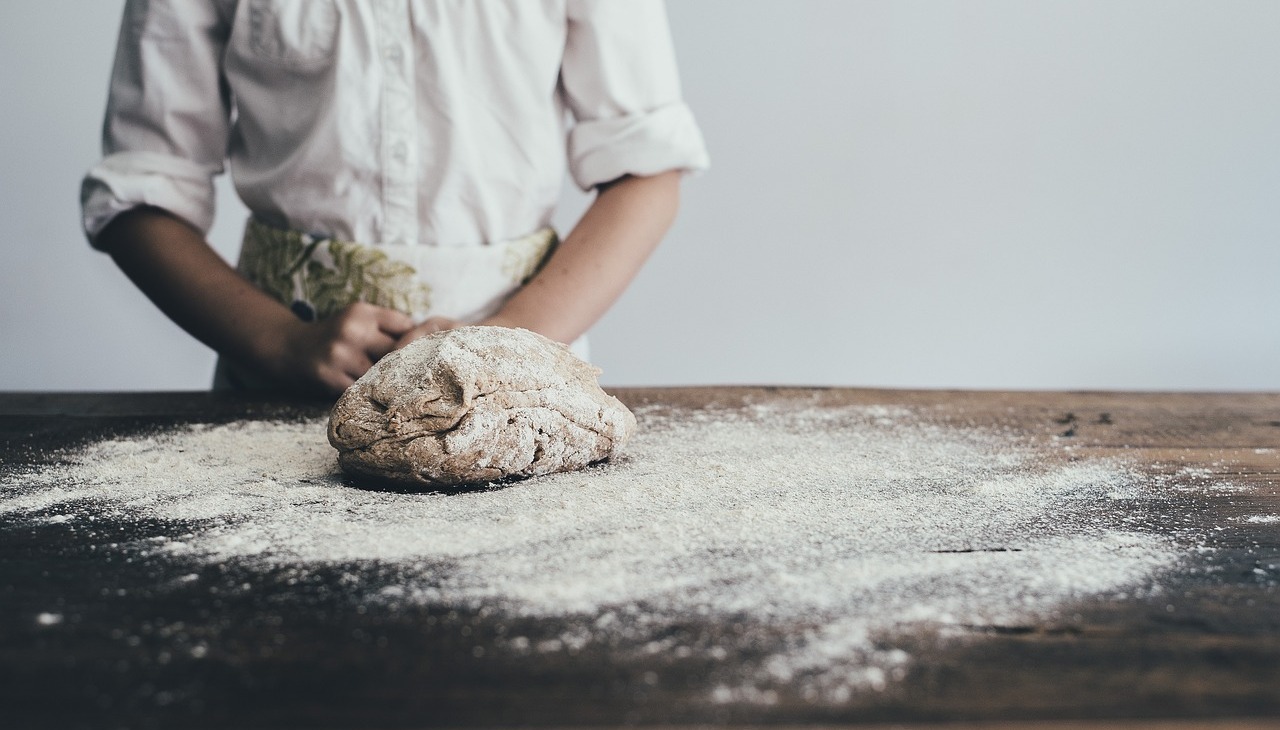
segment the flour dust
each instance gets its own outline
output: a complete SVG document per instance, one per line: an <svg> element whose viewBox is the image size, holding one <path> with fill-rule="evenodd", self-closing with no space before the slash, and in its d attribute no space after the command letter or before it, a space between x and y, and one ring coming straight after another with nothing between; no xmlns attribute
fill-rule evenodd
<svg viewBox="0 0 1280 730"><path fill-rule="evenodd" d="M412 494L363 489L343 482L320 422L247 422L183 427L170 432L100 441L0 481L0 515L69 523L94 517L182 522L184 537L121 547L158 557L168 554L268 568L366 562L396 566L396 581L372 586L361 600L389 605L428 604L521 617L554 618L574 628L552 641L510 636L498 650L547 653L602 643L621 655L666 652L715 660L733 656L769 636L763 659L734 661L706 687L710 701L771 703L785 687L813 701L842 702L858 691L881 689L903 675L912 657L890 640L914 631L1016 624L1047 618L1079 598L1156 590L1157 577L1179 559L1173 543L1106 518L1122 501L1146 498L1142 478L1111 461L1065 462L999 431L940 426L910 410L873 407L758 406L720 411L640 409L638 433L619 460L586 470L460 493ZM723 642L676 644L671 630L692 620L738 626Z"/></svg>

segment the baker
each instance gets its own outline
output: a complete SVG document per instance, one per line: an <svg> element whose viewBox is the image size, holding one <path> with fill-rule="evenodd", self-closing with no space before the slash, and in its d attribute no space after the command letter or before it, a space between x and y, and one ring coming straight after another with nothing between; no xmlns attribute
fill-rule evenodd
<svg viewBox="0 0 1280 730"><path fill-rule="evenodd" d="M341 392L383 356L418 337L466 322L528 328L586 353L585 333L620 295L671 226L677 207L681 173L705 169L709 160L695 119L682 99L664 5L656 0L127 0L119 36L104 127L104 158L85 175L81 191L84 231L170 318L221 355L214 386ZM214 218L214 179L228 162L236 191L251 212L237 268L230 267L205 241ZM549 226L566 168L580 188L597 191L591 206L562 242Z"/></svg>

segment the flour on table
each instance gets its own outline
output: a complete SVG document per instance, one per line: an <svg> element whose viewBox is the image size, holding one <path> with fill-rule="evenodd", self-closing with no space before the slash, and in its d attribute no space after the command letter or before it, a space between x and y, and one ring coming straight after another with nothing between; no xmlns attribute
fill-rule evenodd
<svg viewBox="0 0 1280 730"><path fill-rule="evenodd" d="M577 470L615 454L635 430L635 417L624 405L601 389L597 380L601 371L572 354L567 347L527 330L497 327L470 326L432 334L382 358L344 393L333 408L328 429L330 443L339 450L339 464L350 474L414 486L456 485Z"/></svg>
<svg viewBox="0 0 1280 730"><path fill-rule="evenodd" d="M998 431L933 425L922 412L880 407L817 408L790 405L708 411L650 408L638 410L640 429L620 456L584 471L549 475L501 488L447 494L368 491L344 484L321 422L242 422L102 441L58 456L58 463L1 477L0 519L79 520L100 516L183 522L183 539L121 547L156 560L168 555L270 568L362 563L394 566L397 578L359 583L365 601L386 605L431 604L503 616L555 618L571 627L557 638L514 636L487 651L522 653L569 651L598 642L621 658L659 654L725 659L705 690L713 702L772 702L780 691L798 691L811 701L838 702L894 682L912 660L891 638L923 629L1013 624L1048 619L1079 598L1158 590L1157 577L1179 559L1173 543L1108 519L1124 501L1145 499L1145 482L1118 462L1060 462ZM692 620L737 627L712 642L678 638Z"/></svg>

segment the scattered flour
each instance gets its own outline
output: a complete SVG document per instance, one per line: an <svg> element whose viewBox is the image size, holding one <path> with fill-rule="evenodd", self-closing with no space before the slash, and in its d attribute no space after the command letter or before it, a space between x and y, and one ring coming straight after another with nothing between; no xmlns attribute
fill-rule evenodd
<svg viewBox="0 0 1280 730"><path fill-rule="evenodd" d="M46 612L36 615L36 623L41 626L54 626L62 623L64 618L62 614Z"/></svg>
<svg viewBox="0 0 1280 730"><path fill-rule="evenodd" d="M770 656L746 662L736 658L706 689L713 702L774 702L780 687L798 688L808 699L840 702L859 690L878 689L902 675L912 659L890 639L918 627L963 628L1014 624L1052 616L1073 600L1113 592L1142 592L1179 557L1171 541L1118 526L1106 506L1144 497L1143 480L1115 462L1053 460L1001 432L934 426L907 409L758 407L725 411L638 410L639 431L619 460L581 472L553 475L498 488L444 495L369 491L344 484L321 422L245 422L185 427L165 434L103 441L59 456L56 464L0 477L0 514L72 523L96 515L180 521L193 526L182 539L133 545L132 550L269 566L374 561L399 567L402 582L367 586L370 601L427 603L560 619L575 627L556 640L510 637L507 651L561 651L603 640L617 651L725 658L765 635ZM670 630L693 619L732 623L742 645L680 645Z"/></svg>
<svg viewBox="0 0 1280 730"><path fill-rule="evenodd" d="M1244 522L1257 524L1273 524L1280 523L1280 515L1254 515L1243 518Z"/></svg>

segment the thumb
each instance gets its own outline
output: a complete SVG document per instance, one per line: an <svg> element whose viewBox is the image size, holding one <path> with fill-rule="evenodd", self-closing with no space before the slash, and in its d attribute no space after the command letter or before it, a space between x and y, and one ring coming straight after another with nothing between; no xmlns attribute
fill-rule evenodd
<svg viewBox="0 0 1280 730"><path fill-rule="evenodd" d="M380 307L375 310L375 319L380 330L392 337L399 337L411 331L414 327L413 320L409 315L394 309Z"/></svg>
<svg viewBox="0 0 1280 730"><path fill-rule="evenodd" d="M407 332L396 342L395 349L401 348L415 340L434 333L458 327L460 323L451 319L437 316L429 318Z"/></svg>

